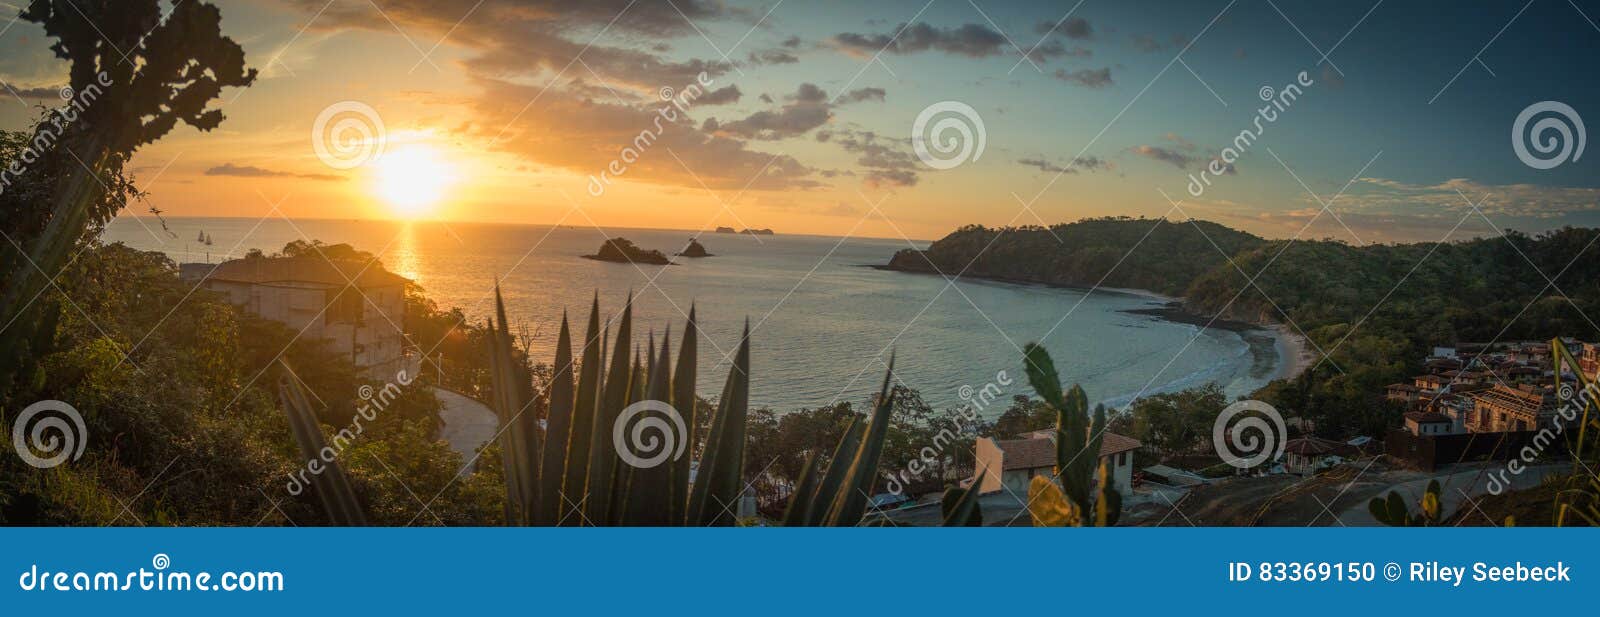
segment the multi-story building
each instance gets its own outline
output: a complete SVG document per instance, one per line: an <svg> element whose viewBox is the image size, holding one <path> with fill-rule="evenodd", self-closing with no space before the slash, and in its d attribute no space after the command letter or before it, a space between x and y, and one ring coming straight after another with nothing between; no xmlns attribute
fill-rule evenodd
<svg viewBox="0 0 1600 617"><path fill-rule="evenodd" d="M1472 394L1473 408L1466 419L1465 428L1472 432L1500 432L1532 430L1553 418L1557 410L1553 388L1531 384L1512 386L1498 383L1492 387Z"/></svg>
<svg viewBox="0 0 1600 617"><path fill-rule="evenodd" d="M405 279L383 269L381 265L350 261L332 261L319 257L256 257L228 261L218 264L192 263L180 265L180 274L184 279L198 281L207 289L225 294L229 301L258 316L284 324L306 339L326 341L333 352L347 355L362 374L374 379L392 379L398 370L409 367L402 328L405 315Z"/></svg>

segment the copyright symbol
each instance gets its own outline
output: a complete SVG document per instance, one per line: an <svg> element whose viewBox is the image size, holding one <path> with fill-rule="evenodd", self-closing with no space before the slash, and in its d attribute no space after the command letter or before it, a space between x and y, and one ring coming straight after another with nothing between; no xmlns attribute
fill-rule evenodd
<svg viewBox="0 0 1600 617"><path fill-rule="evenodd" d="M671 86L661 87L658 94L662 100L669 101L673 99L675 95L674 89Z"/></svg>
<svg viewBox="0 0 1600 617"><path fill-rule="evenodd" d="M1384 567L1384 575L1387 580L1391 582L1394 582L1399 580L1401 576L1401 568L1397 563L1391 562Z"/></svg>
<svg viewBox="0 0 1600 617"><path fill-rule="evenodd" d="M1276 93L1272 87L1268 86L1263 86L1259 91L1258 96L1264 101L1269 101L1273 99Z"/></svg>

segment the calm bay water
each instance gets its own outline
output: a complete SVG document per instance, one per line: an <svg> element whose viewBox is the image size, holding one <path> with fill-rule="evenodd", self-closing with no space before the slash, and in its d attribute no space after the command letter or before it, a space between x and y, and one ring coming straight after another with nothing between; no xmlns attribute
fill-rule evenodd
<svg viewBox="0 0 1600 617"><path fill-rule="evenodd" d="M525 323L535 332L535 357L550 361L562 311L568 309L578 330L596 290L604 313L618 313L630 289L636 293L635 312L640 340L651 327L658 333L670 324L676 339L691 304L697 306L702 333L699 392L710 397L720 393L745 318L752 324L752 404L782 412L844 400L864 402L879 385L891 349L897 353L896 377L940 408L960 405L963 385L980 390L1005 370L1011 385L998 384L1004 396L1032 393L1022 375L1020 345L1043 337L1067 383L1080 382L1093 400L1119 403L1149 386L1149 393L1174 390L1215 381L1233 395L1245 394L1265 383L1272 370L1271 361L1253 360L1249 344L1238 333L1171 322L1119 311L1160 305L1157 299L1102 290L1086 296L1083 291L964 280L947 288L943 277L882 271L862 266L886 263L905 241L782 235L757 237L706 233L700 239L714 258L675 258L676 266L637 266L587 260L609 233L670 254L688 242L688 231L448 223L400 223L384 221L169 218L164 232L159 221L123 217L109 224L103 239L141 249L164 251L177 262L217 261L259 248L271 254L292 240L312 238L377 253L386 267L419 283L441 308L459 307L479 323L492 312L491 286L500 277L512 324ZM195 241L202 230L214 240L209 248Z"/></svg>

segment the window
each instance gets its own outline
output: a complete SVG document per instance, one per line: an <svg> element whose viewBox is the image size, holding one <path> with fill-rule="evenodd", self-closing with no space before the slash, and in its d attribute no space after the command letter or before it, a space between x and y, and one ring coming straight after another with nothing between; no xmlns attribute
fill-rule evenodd
<svg viewBox="0 0 1600 617"><path fill-rule="evenodd" d="M326 290L327 307L324 313L325 323L361 323L363 314L363 299L359 291L352 287L346 287L338 290L334 289Z"/></svg>

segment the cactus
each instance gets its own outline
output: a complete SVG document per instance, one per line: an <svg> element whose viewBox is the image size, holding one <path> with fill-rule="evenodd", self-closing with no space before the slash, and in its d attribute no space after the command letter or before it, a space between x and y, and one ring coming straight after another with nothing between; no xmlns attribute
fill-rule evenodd
<svg viewBox="0 0 1600 617"><path fill-rule="evenodd" d="M1369 511L1376 520L1388 526L1407 527L1436 526L1441 520L1442 503L1440 498L1441 486L1436 479L1428 484L1420 503L1420 513L1412 514L1404 498L1397 491L1390 491L1386 497L1370 499L1368 506Z"/></svg>
<svg viewBox="0 0 1600 617"><path fill-rule="evenodd" d="M1025 371L1032 386L1044 401L1056 410L1057 419L1055 436L1057 460L1054 479L1037 476L1030 482L1028 507L1034 526L1114 526L1120 515L1121 498L1111 480L1109 467L1100 461L1099 453L1102 436L1108 425L1104 408L1095 410L1091 423L1086 393L1077 385L1064 392L1052 359L1042 346L1031 342L1024 349Z"/></svg>
<svg viewBox="0 0 1600 617"><path fill-rule="evenodd" d="M942 526L982 526L982 514L978 502L979 492L979 483L975 479L971 486L967 488L952 487L947 489L941 498L941 512L943 516ZM987 470L987 467L979 469L973 478L983 478Z"/></svg>

